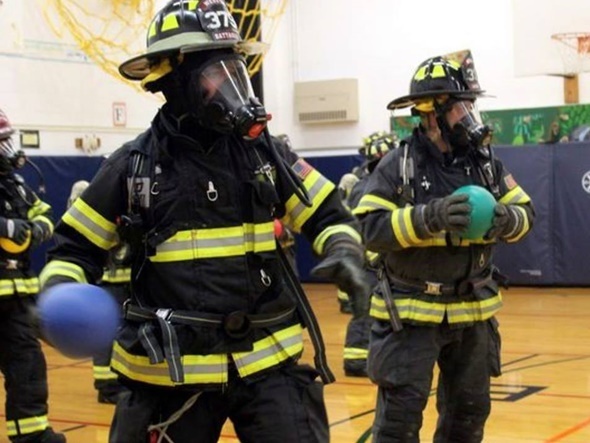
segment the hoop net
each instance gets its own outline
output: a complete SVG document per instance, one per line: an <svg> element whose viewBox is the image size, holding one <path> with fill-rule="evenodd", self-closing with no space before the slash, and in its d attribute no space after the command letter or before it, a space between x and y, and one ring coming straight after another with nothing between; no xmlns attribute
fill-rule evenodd
<svg viewBox="0 0 590 443"><path fill-rule="evenodd" d="M583 72L590 71L590 32L571 32L567 33L560 33L554 34L550 37L557 43L556 47L561 57L564 69L563 74L567 76L573 76Z"/></svg>
<svg viewBox="0 0 590 443"><path fill-rule="evenodd" d="M145 36L150 22L157 10L166 3L161 0L37 0L37 6L43 13L43 17L56 36L61 39L72 38L85 55L106 72L118 80L126 82L118 73L118 65L127 59L145 52ZM260 70L263 60L274 38L280 19L285 11L288 0L226 0L229 8L237 21L243 40L260 42L263 52L247 58L249 74L253 75Z"/></svg>

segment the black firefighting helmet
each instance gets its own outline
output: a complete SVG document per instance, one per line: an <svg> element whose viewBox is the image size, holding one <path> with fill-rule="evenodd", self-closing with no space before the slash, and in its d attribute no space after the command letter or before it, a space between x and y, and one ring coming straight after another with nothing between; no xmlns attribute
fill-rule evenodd
<svg viewBox="0 0 590 443"><path fill-rule="evenodd" d="M394 134L383 131L377 131L363 138L363 146L359 149L359 153L369 162L382 158L388 151L392 150L396 147Z"/></svg>
<svg viewBox="0 0 590 443"><path fill-rule="evenodd" d="M414 106L417 111L424 112L432 112L434 108L434 100L443 101L449 98L473 100L484 94L479 85L471 53L467 50L443 56L429 58L420 64L416 70L410 83L410 94L398 98L390 102L387 107L390 110L399 109Z"/></svg>
<svg viewBox="0 0 590 443"><path fill-rule="evenodd" d="M172 67L164 66L160 69L154 69L154 65L159 65L161 61L175 55L191 52L229 48L249 54L259 52L259 48L253 43L244 42L241 37L235 21L223 0L172 0L157 13L149 26L147 36L147 50L145 54L133 58L121 64L119 68L120 75L131 80L144 80L150 73L153 78L145 80L154 81L171 71Z"/></svg>

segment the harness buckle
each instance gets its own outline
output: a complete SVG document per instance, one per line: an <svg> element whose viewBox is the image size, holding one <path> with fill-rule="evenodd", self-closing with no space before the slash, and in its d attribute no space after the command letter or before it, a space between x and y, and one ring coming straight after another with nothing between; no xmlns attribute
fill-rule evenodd
<svg viewBox="0 0 590 443"><path fill-rule="evenodd" d="M168 322L173 312L173 310L168 308L160 308L156 310L155 315L160 318L167 322Z"/></svg>
<svg viewBox="0 0 590 443"><path fill-rule="evenodd" d="M426 281L425 284L426 284L426 288L424 291L424 293L437 296L442 295L442 283Z"/></svg>
<svg viewBox="0 0 590 443"><path fill-rule="evenodd" d="M14 270L18 269L18 264L19 264L18 260L11 259L7 259L5 269L10 270Z"/></svg>

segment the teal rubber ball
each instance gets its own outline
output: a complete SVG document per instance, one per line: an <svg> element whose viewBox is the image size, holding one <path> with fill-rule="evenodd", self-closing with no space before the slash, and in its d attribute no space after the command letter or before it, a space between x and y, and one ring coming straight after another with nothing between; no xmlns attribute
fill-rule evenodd
<svg viewBox="0 0 590 443"><path fill-rule="evenodd" d="M455 190L452 194L467 194L469 198L468 203L471 207L471 221L467 230L461 236L467 239L481 239L492 226L494 214L494 208L496 204L496 200L492 194L484 187L476 185L466 185Z"/></svg>

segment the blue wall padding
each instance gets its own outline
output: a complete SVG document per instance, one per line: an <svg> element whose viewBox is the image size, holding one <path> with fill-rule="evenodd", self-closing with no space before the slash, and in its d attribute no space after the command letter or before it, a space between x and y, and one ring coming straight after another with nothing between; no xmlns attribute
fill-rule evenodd
<svg viewBox="0 0 590 443"><path fill-rule="evenodd" d="M533 199L537 215L533 231L522 242L512 245L500 245L497 249L495 260L502 272L507 274L512 285L590 285L587 252L590 247L590 229L587 221L590 215L590 193L585 191L582 183L590 182L590 143L578 143L547 145L530 145L519 147L496 147L495 152L518 182ZM80 179L91 180L103 159L99 157L73 157L32 157L45 176L47 192L43 199L53 206L56 219L62 215L73 183ZM341 176L360 164L362 159L359 155L310 157L306 160L336 184ZM301 279L306 282L319 281L310 276L310 270L318 262L306 240L297 236L297 261ZM28 166L20 171L33 189L37 190L40 180L32 167ZM47 245L33 254L33 266L38 270L42 267Z"/></svg>
<svg viewBox="0 0 590 443"><path fill-rule="evenodd" d="M29 165L18 171L34 191L38 193L40 198L52 206L55 222L62 216L66 209L67 202L73 183L79 180L85 180L90 181L94 176L103 160L103 157L59 156L37 156L30 159L39 167L44 177L46 191L44 195L39 192L40 178L38 173ZM32 253L32 266L38 272L43 266L47 249L52 245L51 241L44 244Z"/></svg>

